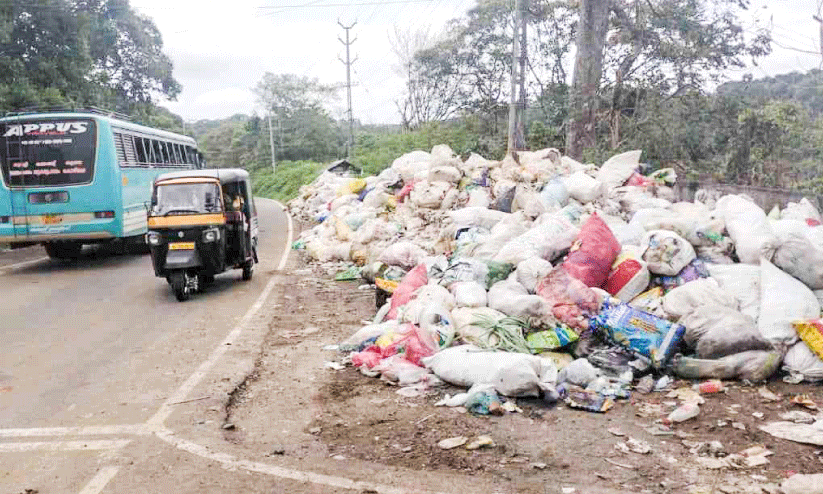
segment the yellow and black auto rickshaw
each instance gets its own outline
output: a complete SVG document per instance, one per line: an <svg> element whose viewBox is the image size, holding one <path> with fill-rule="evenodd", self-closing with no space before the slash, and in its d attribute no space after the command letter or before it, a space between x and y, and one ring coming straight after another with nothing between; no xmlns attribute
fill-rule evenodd
<svg viewBox="0 0 823 494"><path fill-rule="evenodd" d="M248 172L240 169L211 169L168 173L158 176L155 181L149 210L147 239L156 276L166 278L179 301L184 301L213 280L215 275L233 268L242 269L242 279L250 281L257 258L258 229L255 205L252 197Z"/></svg>

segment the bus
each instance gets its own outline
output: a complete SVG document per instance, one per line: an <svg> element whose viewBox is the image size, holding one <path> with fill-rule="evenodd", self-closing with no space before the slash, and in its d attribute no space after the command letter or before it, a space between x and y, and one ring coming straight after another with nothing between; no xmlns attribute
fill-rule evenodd
<svg viewBox="0 0 823 494"><path fill-rule="evenodd" d="M168 171L203 168L203 160L195 141L190 137L131 123L121 116L96 110L74 110L8 114L0 119L0 170L3 174L0 189L0 244L10 244L12 248L42 244L50 257L64 259L76 257L84 245L122 239L125 246L133 242L142 244L147 228L147 207L155 177Z"/></svg>

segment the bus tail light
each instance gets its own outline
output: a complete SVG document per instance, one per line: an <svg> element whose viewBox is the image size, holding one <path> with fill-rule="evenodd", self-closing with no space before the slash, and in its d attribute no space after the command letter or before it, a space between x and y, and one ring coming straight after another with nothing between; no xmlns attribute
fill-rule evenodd
<svg viewBox="0 0 823 494"><path fill-rule="evenodd" d="M116 217L114 211L99 211L94 213L94 217L97 219L108 219Z"/></svg>

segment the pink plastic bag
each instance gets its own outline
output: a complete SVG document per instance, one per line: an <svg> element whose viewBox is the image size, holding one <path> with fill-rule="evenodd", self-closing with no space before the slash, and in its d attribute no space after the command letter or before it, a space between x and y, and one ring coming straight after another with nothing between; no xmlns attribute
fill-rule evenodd
<svg viewBox="0 0 823 494"><path fill-rule="evenodd" d="M387 319L395 319L397 316L397 309L408 303L413 297L416 290L428 283L427 274L427 268L425 264L421 263L404 276L395 290L392 295L390 305L390 309L387 315Z"/></svg>
<svg viewBox="0 0 823 494"><path fill-rule="evenodd" d="M634 172L627 181L624 185L629 186L649 186L653 184L653 180L638 173L639 172Z"/></svg>
<svg viewBox="0 0 823 494"><path fill-rule="evenodd" d="M599 300L597 294L579 280L572 277L566 272L565 267L562 266L553 270L537 284L536 293L548 301L552 309L552 314L559 320L574 328L586 329L588 325L588 318L592 315L597 313L599 306Z"/></svg>
<svg viewBox="0 0 823 494"><path fill-rule="evenodd" d="M364 365L370 369L375 367L384 359L397 355L403 355L406 360L417 366L421 366L421 359L432 355L437 351L437 346L430 333L412 324L406 324L403 329L401 338L390 345L383 348L373 345L360 352L354 353L352 357L352 366L359 367Z"/></svg>
<svg viewBox="0 0 823 494"><path fill-rule="evenodd" d="M415 183L413 180L408 183L406 183L396 195L398 203L402 203L406 197L410 194L414 187Z"/></svg>
<svg viewBox="0 0 823 494"><path fill-rule="evenodd" d="M577 238L563 265L569 275L581 281L588 287L601 287L606 281L609 275L611 267L621 250L621 245L616 239L606 223L595 212L582 226Z"/></svg>

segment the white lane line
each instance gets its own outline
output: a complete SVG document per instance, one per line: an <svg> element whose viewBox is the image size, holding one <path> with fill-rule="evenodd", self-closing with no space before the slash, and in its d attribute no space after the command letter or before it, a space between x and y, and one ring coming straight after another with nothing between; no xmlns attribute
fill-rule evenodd
<svg viewBox="0 0 823 494"><path fill-rule="evenodd" d="M4 429L0 429L0 438L41 437L55 437L74 436L97 435L151 435L156 429L144 424L136 424L132 425L83 426L71 427L33 428Z"/></svg>
<svg viewBox="0 0 823 494"><path fill-rule="evenodd" d="M282 257L277 269L278 271L282 271L287 261L291 249L293 234L293 222L291 217L288 213L283 205L277 202L283 209L283 213L286 215L288 222L287 238Z"/></svg>
<svg viewBox="0 0 823 494"><path fill-rule="evenodd" d="M15 270L50 259L47 257L42 257L36 259L22 262L14 264L4 266L0 266L0 274L5 274L5 272Z"/></svg>
<svg viewBox="0 0 823 494"><path fill-rule="evenodd" d="M279 466L239 459L229 454L213 452L205 447L177 437L169 429L156 432L157 437L179 449L219 463L229 469L241 469L251 472L259 473L296 481L321 485L341 489L376 492L382 494L405 494L418 493L422 494L432 492L417 488L409 490L383 484L369 482L357 481L347 478L297 470Z"/></svg>
<svg viewBox="0 0 823 494"><path fill-rule="evenodd" d="M99 494L118 472L121 468L118 466L109 466L101 469L78 494Z"/></svg>
<svg viewBox="0 0 823 494"><path fill-rule="evenodd" d="M94 440L90 441L68 441L46 442L27 442L5 443L0 442L0 453L28 452L35 451L82 451L115 450L123 448L131 442L131 440Z"/></svg>

